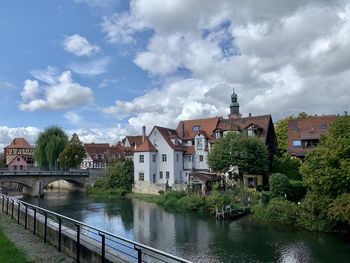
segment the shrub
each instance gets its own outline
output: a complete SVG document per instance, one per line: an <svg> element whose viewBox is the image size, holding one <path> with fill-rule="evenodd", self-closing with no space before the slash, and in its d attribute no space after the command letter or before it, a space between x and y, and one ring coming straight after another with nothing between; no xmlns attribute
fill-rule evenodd
<svg viewBox="0 0 350 263"><path fill-rule="evenodd" d="M261 204L265 206L269 203L270 199L270 194L267 192L262 192L261 198L260 202L261 200Z"/></svg>
<svg viewBox="0 0 350 263"><path fill-rule="evenodd" d="M177 208L179 209L191 211L199 211L203 212L205 205L205 199L203 196L195 195L188 195L183 197L177 201Z"/></svg>
<svg viewBox="0 0 350 263"><path fill-rule="evenodd" d="M301 180L302 178L301 173L300 175L299 169L301 165L300 161L298 159L292 158L288 156L275 156L273 160L272 168L272 172L275 173L280 173L284 174L291 180Z"/></svg>
<svg viewBox="0 0 350 263"><path fill-rule="evenodd" d="M286 175L278 173L274 173L276 174L272 174L269 178L270 189L270 193L272 198L277 197L283 197L288 192L290 184L289 185L289 181Z"/></svg>
<svg viewBox="0 0 350 263"><path fill-rule="evenodd" d="M307 190L305 186L304 187L302 181L290 181L290 188L288 192L288 200L294 202L298 202L302 200L305 197Z"/></svg>
<svg viewBox="0 0 350 263"><path fill-rule="evenodd" d="M211 213L215 213L217 207L219 209L226 205L232 204L231 203L231 199L228 195L224 194L221 194L217 192L215 192L210 195L206 197L206 210L210 212Z"/></svg>

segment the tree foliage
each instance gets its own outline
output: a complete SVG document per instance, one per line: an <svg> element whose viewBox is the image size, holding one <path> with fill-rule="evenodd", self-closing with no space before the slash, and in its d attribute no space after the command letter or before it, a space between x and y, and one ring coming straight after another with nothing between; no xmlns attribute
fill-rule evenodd
<svg viewBox="0 0 350 263"><path fill-rule="evenodd" d="M68 138L64 131L60 128L56 126L52 126L47 128L42 132L40 133L38 138L35 144L35 150L34 157L37 164L41 167L46 167L53 168L58 167L58 159L60 154L64 149L68 142Z"/></svg>
<svg viewBox="0 0 350 263"><path fill-rule="evenodd" d="M287 176L283 174L279 173L274 173L276 174L272 174L269 178L270 192L270 194L272 198L279 197L285 197L289 190L290 186L289 180Z"/></svg>
<svg viewBox="0 0 350 263"><path fill-rule="evenodd" d="M332 197L336 197L341 194L350 192L350 116L343 116L337 118L332 124L328 133L322 137L318 146L306 157L306 161L302 164L301 168L304 184L314 192L320 195L328 195Z"/></svg>
<svg viewBox="0 0 350 263"><path fill-rule="evenodd" d="M266 146L263 142L259 139L237 134L231 132L224 137L219 139L215 144L214 149L210 152L208 156L208 160L209 166L213 168L215 171L226 172L229 170L230 166L238 166L240 173L259 174L267 175L268 169L268 154Z"/></svg>
<svg viewBox="0 0 350 263"><path fill-rule="evenodd" d="M66 168L78 168L81 163L85 157L86 155L85 149L82 141L81 141L76 133L74 133L71 138L70 140L62 152L60 153L59 158L60 166Z"/></svg>
<svg viewBox="0 0 350 263"><path fill-rule="evenodd" d="M299 169L301 164L300 160L299 160L295 158L291 158L290 156L286 156L282 155L283 156L274 156L272 167L272 172L275 173L282 173L286 175L290 180L301 180L302 178Z"/></svg>
<svg viewBox="0 0 350 263"><path fill-rule="evenodd" d="M131 191L134 181L134 170L133 161L131 160L117 159L111 164L106 168L103 178L96 182L95 187L102 189L124 189L128 191Z"/></svg>

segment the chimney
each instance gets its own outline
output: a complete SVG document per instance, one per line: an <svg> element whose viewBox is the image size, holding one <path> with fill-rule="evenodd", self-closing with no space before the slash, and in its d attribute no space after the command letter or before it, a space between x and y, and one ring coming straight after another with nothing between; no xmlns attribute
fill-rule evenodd
<svg viewBox="0 0 350 263"><path fill-rule="evenodd" d="M252 113L249 113L248 116L251 117L252 117Z"/></svg>
<svg viewBox="0 0 350 263"><path fill-rule="evenodd" d="M144 142L146 137L146 127L144 126L142 126L142 142Z"/></svg>

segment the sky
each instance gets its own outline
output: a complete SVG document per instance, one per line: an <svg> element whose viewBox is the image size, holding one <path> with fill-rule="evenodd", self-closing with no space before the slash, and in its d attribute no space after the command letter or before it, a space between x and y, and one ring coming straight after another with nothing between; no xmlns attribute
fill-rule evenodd
<svg viewBox="0 0 350 263"><path fill-rule="evenodd" d="M312 114L342 114L350 109L350 1L338 0L266 0L262 1L244 0L74 0L39 0L33 1L3 0L0 7L0 146L5 147L15 137L25 137L30 143L34 143L39 133L51 125L58 125L70 135L75 131L84 142L106 142L114 144L127 135L140 134L144 124L149 132L155 124L175 129L179 120L227 115L229 111L230 96L234 88L238 95L242 116L271 114L274 121L301 112Z"/></svg>

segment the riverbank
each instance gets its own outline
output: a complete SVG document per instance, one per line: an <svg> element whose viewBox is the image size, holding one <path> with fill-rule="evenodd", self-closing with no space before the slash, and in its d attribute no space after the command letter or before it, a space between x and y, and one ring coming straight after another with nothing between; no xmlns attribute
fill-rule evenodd
<svg viewBox="0 0 350 263"><path fill-rule="evenodd" d="M74 262L76 261L63 253L58 252L57 249L50 245L44 243L43 240L33 235L31 231L25 230L22 225L18 225L4 214L0 213L0 262L12 263L33 262L40 262L44 263L48 262L59 263L57 262L67 263Z"/></svg>

